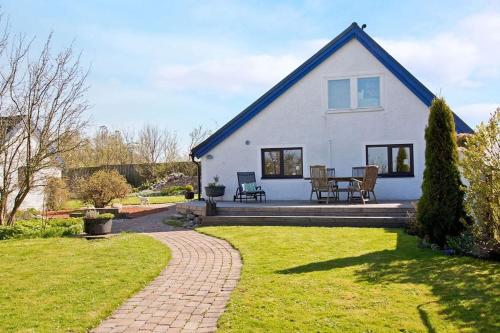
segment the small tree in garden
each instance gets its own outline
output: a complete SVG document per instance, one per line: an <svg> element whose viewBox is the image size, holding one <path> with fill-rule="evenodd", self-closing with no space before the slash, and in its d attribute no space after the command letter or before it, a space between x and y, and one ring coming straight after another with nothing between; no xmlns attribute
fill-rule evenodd
<svg viewBox="0 0 500 333"><path fill-rule="evenodd" d="M80 179L77 184L77 191L80 199L81 199L85 202L92 203L95 207L100 208L104 207L110 203L114 199L119 198L123 198L131 192L131 188L124 177L115 170L107 171L109 170L100 170L91 175L88 179Z"/></svg>
<svg viewBox="0 0 500 333"><path fill-rule="evenodd" d="M424 235L432 242L441 246L445 245L447 236L457 236L463 231L466 225L465 220L466 216L463 205L464 192L458 167L458 154L457 150L455 126L452 112L443 98L435 98L431 105L428 123L425 133L426 146L425 153L425 167L422 186L422 195L419 201L417 211L417 221L421 224Z"/></svg>
<svg viewBox="0 0 500 333"><path fill-rule="evenodd" d="M468 138L462 162L464 175L467 179L469 183L467 189L466 206L472 214L475 220L473 231L476 239L479 241L481 247L488 251L493 251L500 254L500 108L497 108L487 123L479 125L474 135Z"/></svg>

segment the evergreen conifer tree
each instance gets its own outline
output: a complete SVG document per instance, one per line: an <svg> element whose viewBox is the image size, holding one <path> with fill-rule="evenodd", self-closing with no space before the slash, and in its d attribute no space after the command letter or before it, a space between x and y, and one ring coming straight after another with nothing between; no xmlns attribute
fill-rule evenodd
<svg viewBox="0 0 500 333"><path fill-rule="evenodd" d="M452 112L443 98L435 98L431 105L428 123L425 133L426 146L425 153L425 167L422 186L422 195L418 203L417 214L417 221L421 224L423 233L431 242L443 247L446 243L446 236L458 236L465 229L465 212L463 204L464 192L458 167L458 157L455 126Z"/></svg>

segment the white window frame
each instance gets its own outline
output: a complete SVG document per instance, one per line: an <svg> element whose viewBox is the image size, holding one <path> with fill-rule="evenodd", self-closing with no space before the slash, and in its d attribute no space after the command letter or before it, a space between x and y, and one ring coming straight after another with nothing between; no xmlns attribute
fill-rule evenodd
<svg viewBox="0 0 500 333"><path fill-rule="evenodd" d="M382 73L355 73L357 74L345 75L339 75L325 76L323 82L323 103L326 113L345 113L356 112L379 111L384 111L385 93L385 88L384 77ZM328 107L328 81L333 80L341 80L344 79L350 79L350 95L351 105L349 108L337 109L332 109ZM358 107L358 78L370 78L372 77L379 77L380 99L380 105L375 107Z"/></svg>

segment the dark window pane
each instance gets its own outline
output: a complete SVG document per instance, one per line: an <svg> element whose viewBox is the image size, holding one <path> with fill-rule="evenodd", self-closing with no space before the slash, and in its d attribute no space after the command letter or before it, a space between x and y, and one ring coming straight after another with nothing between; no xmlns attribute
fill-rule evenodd
<svg viewBox="0 0 500 333"><path fill-rule="evenodd" d="M284 176L302 176L303 173L302 168L302 149L292 149L290 150L286 149L283 150L284 158Z"/></svg>
<svg viewBox="0 0 500 333"><path fill-rule="evenodd" d="M393 172L398 173L408 173L411 171L410 152L410 148L408 147L393 147L392 150L392 168Z"/></svg>
<svg viewBox="0 0 500 333"><path fill-rule="evenodd" d="M279 151L265 151L264 154L264 175L267 176L276 176L280 175L281 172L280 167L281 152Z"/></svg>
<svg viewBox="0 0 500 333"><path fill-rule="evenodd" d="M368 161L367 161L369 165L376 165L380 168L378 170L379 174L387 174L388 172L388 151L387 147L368 147Z"/></svg>

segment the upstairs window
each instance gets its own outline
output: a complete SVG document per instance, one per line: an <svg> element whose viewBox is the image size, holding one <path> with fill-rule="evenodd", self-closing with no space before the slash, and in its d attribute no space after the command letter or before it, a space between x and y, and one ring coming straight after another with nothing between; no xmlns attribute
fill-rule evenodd
<svg viewBox="0 0 500 333"><path fill-rule="evenodd" d="M347 109L351 108L351 102L350 93L351 95L350 86L350 79L342 79L338 80L328 80L328 109Z"/></svg>
<svg viewBox="0 0 500 333"><path fill-rule="evenodd" d="M372 107L380 107L380 77L370 77L368 78L357 78L357 100L359 108Z"/></svg>
<svg viewBox="0 0 500 333"><path fill-rule="evenodd" d="M332 111L339 110L372 109L382 108L381 95L381 78L378 76L363 77L355 76L351 78L333 79L327 79L327 109Z"/></svg>
<svg viewBox="0 0 500 333"><path fill-rule="evenodd" d="M271 148L269 149L262 149L261 153L262 159L262 178L303 178L303 167L302 148Z"/></svg>

